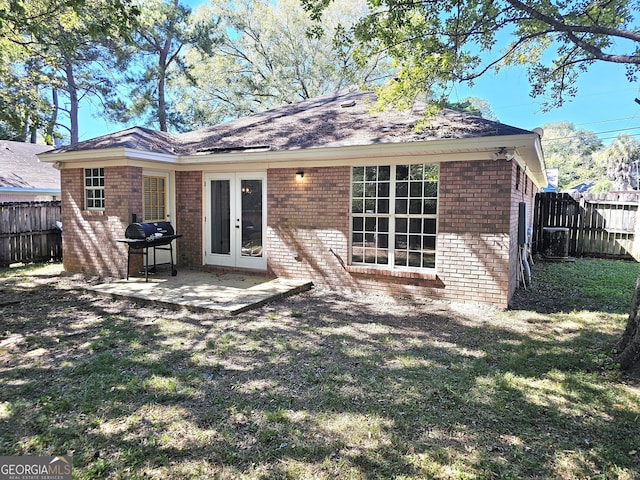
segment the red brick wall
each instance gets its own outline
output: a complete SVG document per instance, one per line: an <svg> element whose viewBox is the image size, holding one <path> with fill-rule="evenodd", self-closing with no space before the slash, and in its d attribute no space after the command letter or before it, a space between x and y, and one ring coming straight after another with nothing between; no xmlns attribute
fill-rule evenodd
<svg viewBox="0 0 640 480"><path fill-rule="evenodd" d="M509 288L509 265L511 170L506 161L486 161L442 163L440 169L440 194L438 250L439 259L438 272L444 283L447 298L490 303L506 307Z"/></svg>
<svg viewBox="0 0 640 480"><path fill-rule="evenodd" d="M414 295L489 303L504 307L516 287L517 231L518 202L524 198L531 206L536 190L523 171L516 190L516 162L494 161L449 162L440 164L437 273L405 273L348 265L350 190L350 167L307 168L302 183L295 180L296 169L270 169L267 173L267 257L269 270L278 276L309 279L319 285L398 295ZM93 275L123 277L126 269L126 247L114 241L124 236L124 231L134 213L142 219L142 169L135 167L105 167L106 208L104 212L84 211L84 184L83 169L62 170L64 269ZM176 204L175 227L183 236L177 243L177 264L189 266L202 266L203 172L176 172Z"/></svg>
<svg viewBox="0 0 640 480"><path fill-rule="evenodd" d="M437 275L391 273L383 269L354 266L344 268L331 250L346 264L348 258L350 167L306 169L303 183L295 183L295 169L273 169L268 171L268 261L271 272L283 277L307 278L320 285L399 295L415 295L490 303L506 308L510 290L509 275L512 176L511 163L488 161L442 163L440 169L439 219Z"/></svg>
<svg viewBox="0 0 640 480"><path fill-rule="evenodd" d="M203 192L203 176L201 171L176 172L176 211L175 232L184 236L175 242L177 253L177 263L186 266L201 266L203 261L202 234L203 213L202 208L203 202L202 198Z"/></svg>
<svg viewBox="0 0 640 480"><path fill-rule="evenodd" d="M512 177L511 188L511 204L510 221L511 227L510 246L509 285L509 299L518 285L517 272L519 267L518 262L518 230L519 202L525 202L528 206L528 225L533 226L533 211L535 196L537 189L533 183L526 175L524 169L519 169L516 163L512 161L511 170Z"/></svg>
<svg viewBox="0 0 640 480"><path fill-rule="evenodd" d="M105 211L87 211L84 206L84 168L61 170L61 181L63 186L62 201L63 243L63 263L66 271L99 276L124 277L126 275L127 251L124 245L116 242L115 238L123 238L126 227L131 221L133 213L137 215L138 219L142 219L142 168L130 167L105 167ZM136 262L141 260L136 256Z"/></svg>
<svg viewBox="0 0 640 480"><path fill-rule="evenodd" d="M334 168L305 168L303 182L296 182L295 177L296 169L272 169L267 171L267 254L269 269L277 275L292 278L309 278L318 284L333 285L342 285L350 281L331 249L346 262L348 243L350 196L350 167L336 167Z"/></svg>

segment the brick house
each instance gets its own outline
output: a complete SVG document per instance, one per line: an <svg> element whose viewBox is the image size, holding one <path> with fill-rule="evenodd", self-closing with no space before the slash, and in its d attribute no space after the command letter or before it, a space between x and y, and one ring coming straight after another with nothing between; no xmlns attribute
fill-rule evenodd
<svg viewBox="0 0 640 480"><path fill-rule="evenodd" d="M531 206L537 189L547 184L539 134L449 110L425 120L419 107L407 112L372 112L375 97L372 93L354 92L324 96L193 132L176 135L135 127L41 155L41 160L55 163L61 171L64 233L64 267L68 271L115 277L126 276L126 248L117 242L130 222L169 220L183 237L176 242L179 266L257 270L288 278L311 279L315 284L335 288L488 303L505 308L517 286L518 252L518 204L524 202Z"/></svg>

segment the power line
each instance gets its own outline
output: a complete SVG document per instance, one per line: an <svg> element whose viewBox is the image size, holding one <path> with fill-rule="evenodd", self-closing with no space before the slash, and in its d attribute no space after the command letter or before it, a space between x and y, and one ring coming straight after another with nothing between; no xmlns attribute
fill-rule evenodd
<svg viewBox="0 0 640 480"><path fill-rule="evenodd" d="M610 123L618 121L631 120L640 118L640 116L636 115L637 116L619 118L615 119L602 120L598 121L589 122L574 124L574 126L588 125L604 123Z"/></svg>
<svg viewBox="0 0 640 480"><path fill-rule="evenodd" d="M629 130L635 130L640 129L640 126L636 127L632 127L621 129L617 129L598 132L589 132L595 135L620 132L625 132ZM579 135L568 135L570 136L551 138L546 140L547 142L568 139L577 138ZM629 134L631 136L635 136L639 134ZM609 138L615 138L614 136Z"/></svg>
<svg viewBox="0 0 640 480"><path fill-rule="evenodd" d="M619 137L617 136L611 136L613 137L608 137L600 138L600 140L602 140L615 139ZM640 136L640 133L636 133L634 134L629 134L628 136L632 137L636 137Z"/></svg>

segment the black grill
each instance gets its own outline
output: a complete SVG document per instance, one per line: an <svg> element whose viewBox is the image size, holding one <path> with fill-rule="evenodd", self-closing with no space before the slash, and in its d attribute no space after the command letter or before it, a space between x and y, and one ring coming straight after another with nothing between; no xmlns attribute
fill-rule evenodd
<svg viewBox="0 0 640 480"><path fill-rule="evenodd" d="M171 222L147 222L145 223L131 223L125 230L125 239L117 239L118 242L126 243L128 247L127 280L129 277L129 272L131 255L143 255L144 261L145 280L148 281L148 274L151 272L155 273L157 269L156 256L156 249L161 250L166 250L170 252L170 271L172 276L178 275L174 267L172 241L183 235L176 235ZM149 265L149 248L153 248L153 265Z"/></svg>

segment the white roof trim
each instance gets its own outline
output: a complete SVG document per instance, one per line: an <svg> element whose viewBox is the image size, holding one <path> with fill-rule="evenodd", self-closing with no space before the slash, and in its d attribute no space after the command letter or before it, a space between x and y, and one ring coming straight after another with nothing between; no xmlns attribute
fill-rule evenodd
<svg viewBox="0 0 640 480"><path fill-rule="evenodd" d="M494 153L504 147L518 153L516 158L526 166L526 170L538 187L546 186L547 182L543 156L539 135L533 132L529 134L477 137L460 139L442 139L407 142L341 146L283 150L243 151L189 155L177 155L157 153L122 147L47 154L37 157L44 162L53 163L56 168L61 168L65 164L72 168L77 164L83 164L108 161L115 164L136 164L140 161L158 162L178 170L201 169L207 165L222 165L238 164L244 167L251 163L259 164L264 168L278 168L304 166L319 166L344 165L346 161L363 160L372 161L392 157L413 157L429 155L434 162L483 160L491 159Z"/></svg>
<svg viewBox="0 0 640 480"><path fill-rule="evenodd" d="M129 159L158 161L169 163L174 163L178 157L177 155L152 152L122 147L113 148L88 150L58 153L39 154L38 158L41 162L53 164L67 162L71 163L92 161L97 160L120 159L124 158Z"/></svg>

